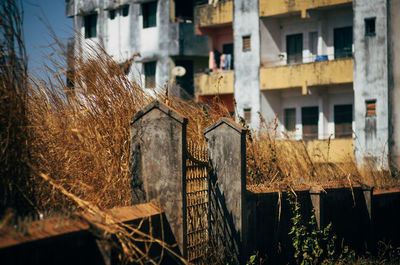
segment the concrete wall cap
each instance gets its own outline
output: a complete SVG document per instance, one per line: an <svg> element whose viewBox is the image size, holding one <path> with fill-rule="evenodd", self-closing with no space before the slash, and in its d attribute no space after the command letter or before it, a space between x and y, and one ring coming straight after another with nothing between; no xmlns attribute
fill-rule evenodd
<svg viewBox="0 0 400 265"><path fill-rule="evenodd" d="M183 124L187 124L188 120L188 119L182 116L177 112L159 101L155 100L134 115L133 116L130 121L130 125L134 123L146 114L152 110L156 108L157 109L174 119L179 122Z"/></svg>
<svg viewBox="0 0 400 265"><path fill-rule="evenodd" d="M248 130L229 118L223 117L218 121L202 131L205 136L206 134L220 126L222 124L226 124L230 127L236 131L241 134L243 134L247 133Z"/></svg>

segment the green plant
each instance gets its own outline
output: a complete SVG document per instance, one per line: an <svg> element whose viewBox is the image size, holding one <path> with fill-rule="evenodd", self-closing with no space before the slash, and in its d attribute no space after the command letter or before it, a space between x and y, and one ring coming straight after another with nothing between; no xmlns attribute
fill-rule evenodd
<svg viewBox="0 0 400 265"><path fill-rule="evenodd" d="M314 213L312 213L309 221L305 221L301 212L301 206L295 194L288 192L288 201L291 207L291 210L293 215L291 219L292 223L291 229L289 233L292 237L292 246L295 248L294 257L297 263L303 265L322 264L326 265L331 264L336 264L336 261L341 260L348 260L354 257L354 252L349 250L347 246L343 247L340 252L336 252L336 241L337 237L333 234L332 227L332 223L330 223L324 228L319 231L316 227L316 218Z"/></svg>

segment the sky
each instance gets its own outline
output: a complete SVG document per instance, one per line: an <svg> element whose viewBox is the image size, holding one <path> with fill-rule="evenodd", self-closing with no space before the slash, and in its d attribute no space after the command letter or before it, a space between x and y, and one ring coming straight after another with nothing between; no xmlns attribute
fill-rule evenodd
<svg viewBox="0 0 400 265"><path fill-rule="evenodd" d="M46 61L46 57L53 51L48 47L53 41L49 30L43 21L43 16L47 19L50 25L55 32L59 40L63 41L65 43L73 34L73 22L72 18L67 18L65 15L65 0L23 0L24 12L24 30L25 44L28 57L28 68L31 73L36 73L42 76L44 75L43 65Z"/></svg>

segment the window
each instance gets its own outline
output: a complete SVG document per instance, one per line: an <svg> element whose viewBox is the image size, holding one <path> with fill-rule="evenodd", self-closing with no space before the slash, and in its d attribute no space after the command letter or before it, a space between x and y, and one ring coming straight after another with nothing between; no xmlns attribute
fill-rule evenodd
<svg viewBox="0 0 400 265"><path fill-rule="evenodd" d="M194 1L186 0L175 0L175 14L176 22L191 22L193 21Z"/></svg>
<svg viewBox="0 0 400 265"><path fill-rule="evenodd" d="M376 100L367 100L366 103L366 117L372 117L376 116Z"/></svg>
<svg viewBox="0 0 400 265"><path fill-rule="evenodd" d="M145 83L145 88L155 88L155 84L156 66L156 62L154 61L152 62L150 62L144 63L144 67Z"/></svg>
<svg viewBox="0 0 400 265"><path fill-rule="evenodd" d="M303 107L302 110L302 119L303 135L303 139L306 140L317 139L318 137L318 127L319 111L317 106L312 106L314 107Z"/></svg>
<svg viewBox="0 0 400 265"><path fill-rule="evenodd" d="M91 14L84 17L85 36L85 38L92 38L96 37L97 23L97 14Z"/></svg>
<svg viewBox="0 0 400 265"><path fill-rule="evenodd" d="M284 109L284 117L285 127L287 131L295 131L296 127L296 109L294 108Z"/></svg>
<svg viewBox="0 0 400 265"><path fill-rule="evenodd" d="M335 134L335 138L343 138L352 137L352 123L353 111L353 107L350 103L349 105L335 105L334 108L334 112Z"/></svg>
<svg viewBox="0 0 400 265"><path fill-rule="evenodd" d="M246 123L250 123L251 121L251 108L244 108L244 118L246 122Z"/></svg>
<svg viewBox="0 0 400 265"><path fill-rule="evenodd" d="M119 64L120 68L125 75L128 75L130 71L131 63L130 65L129 61L127 61L121 64Z"/></svg>
<svg viewBox="0 0 400 265"><path fill-rule="evenodd" d="M143 28L155 27L157 24L157 2L148 2L150 3L146 3L142 4L142 8L143 24Z"/></svg>
<svg viewBox="0 0 400 265"><path fill-rule="evenodd" d="M374 16L373 18L369 18L365 19L365 36L375 36L376 34L375 29L375 25L376 19Z"/></svg>
<svg viewBox="0 0 400 265"><path fill-rule="evenodd" d="M242 46L243 46L242 50L245 51L250 51L251 49L251 36L243 36L242 39Z"/></svg>
<svg viewBox="0 0 400 265"><path fill-rule="evenodd" d="M109 10L109 18L112 20L114 20L116 16L116 12L115 9L111 9L113 10Z"/></svg>
<svg viewBox="0 0 400 265"><path fill-rule="evenodd" d="M340 28L334 29L334 49L335 59L342 58L347 58L352 57L352 52L353 34L352 27L343 27L345 28Z"/></svg>
<svg viewBox="0 0 400 265"><path fill-rule="evenodd" d="M311 61L314 61L316 58L318 51L318 32L310 32L309 35L309 50L311 57Z"/></svg>
<svg viewBox="0 0 400 265"><path fill-rule="evenodd" d="M286 38L287 61L288 64L297 63L301 63L303 58L302 59L303 43L303 34L295 34L293 35L287 35Z"/></svg>
<svg viewBox="0 0 400 265"><path fill-rule="evenodd" d="M175 63L176 66L182 66L186 71L186 73L182 76L176 76L176 83L177 85L180 89L180 94L182 98L188 100L193 99L194 95L194 76L193 65L193 61L189 60L176 60Z"/></svg>
<svg viewBox="0 0 400 265"><path fill-rule="evenodd" d="M129 5L123 5L121 8L121 12L123 17L125 17L129 15Z"/></svg>

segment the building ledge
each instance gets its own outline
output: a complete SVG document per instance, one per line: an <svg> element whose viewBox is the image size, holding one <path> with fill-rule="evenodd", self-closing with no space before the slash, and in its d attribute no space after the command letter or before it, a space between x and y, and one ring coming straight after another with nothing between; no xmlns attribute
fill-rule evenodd
<svg viewBox="0 0 400 265"><path fill-rule="evenodd" d="M232 23L233 19L233 0L227 1L219 1L216 6L212 5L200 5L195 7L195 25L198 27L202 27L215 26L226 25Z"/></svg>
<svg viewBox="0 0 400 265"><path fill-rule="evenodd" d="M208 74L204 73L195 75L195 90L197 96L207 95L228 94L233 94L234 90L234 70L218 72Z"/></svg>
<svg viewBox="0 0 400 265"><path fill-rule="evenodd" d="M302 18L307 18L307 10L320 8L324 8L328 7L352 3L352 0L294 0L290 1L284 0L260 0L259 5L259 16L261 17L278 16L286 14L295 13L300 13Z"/></svg>
<svg viewBox="0 0 400 265"><path fill-rule="evenodd" d="M331 85L340 84L353 83L353 65L354 63L353 58L348 58L344 59L340 59L328 61L324 61L274 67L264 67L260 68L260 90L270 90L291 88L295 88L299 87L303 89L303 95L306 90L307 92L307 87L312 86Z"/></svg>

